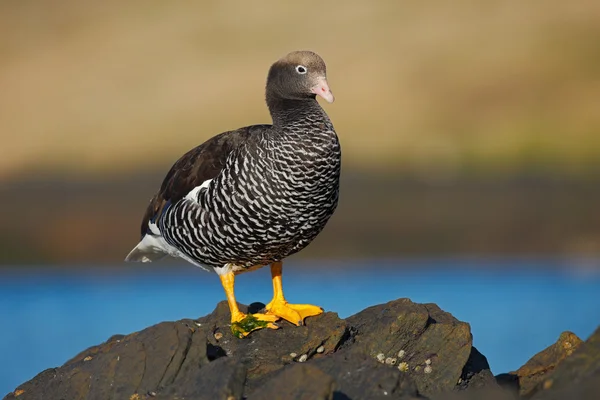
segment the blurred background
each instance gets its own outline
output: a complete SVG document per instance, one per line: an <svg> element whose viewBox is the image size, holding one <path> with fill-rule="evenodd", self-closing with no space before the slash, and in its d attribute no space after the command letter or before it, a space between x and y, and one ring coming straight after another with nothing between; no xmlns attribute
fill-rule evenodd
<svg viewBox="0 0 600 400"><path fill-rule="evenodd" d="M0 396L43 369L59 365L84 348L118 333L127 333L164 320L205 315L224 297L217 279L179 261L127 266L121 261L139 239L139 226L145 207L173 162L186 151L219 132L270 120L264 101L265 74L273 61L295 49L311 49L324 57L336 103L324 106L335 125L344 149L340 207L321 236L304 251L292 257L285 286L301 301L316 295L327 308L347 317L367 306L405 296L421 302L434 302L472 325L476 346L487 356L495 374L515 369L569 328L585 339L600 322L600 8L595 0L559 1L457 0L453 2L339 1L291 3L210 1L184 2L59 1L0 1L0 363ZM238 287L241 302L269 301L269 272L241 278L250 288ZM365 292L361 299L345 300L346 288ZM326 284L331 290L328 296L315 293ZM255 280L266 285L261 293L256 289Z"/></svg>

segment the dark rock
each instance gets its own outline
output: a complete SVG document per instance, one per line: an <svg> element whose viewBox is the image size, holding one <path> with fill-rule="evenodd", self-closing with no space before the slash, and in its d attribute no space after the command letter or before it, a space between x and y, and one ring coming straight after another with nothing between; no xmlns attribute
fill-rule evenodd
<svg viewBox="0 0 600 400"><path fill-rule="evenodd" d="M462 391L449 393L439 394L433 397L432 400L517 400L519 397L505 390L496 388L497 389L479 388L466 391Z"/></svg>
<svg viewBox="0 0 600 400"><path fill-rule="evenodd" d="M443 311L435 304L416 304L407 299L400 299L389 303L368 308L361 312L348 318L347 322L356 329L355 342L354 347L358 347L374 358L379 354L397 359L397 364L406 363L407 368L406 373L414 379L420 392L427 396L435 393L451 391L455 388L471 353L472 339L469 325L456 319L450 314ZM400 351L404 352L402 356L398 356Z"/></svg>
<svg viewBox="0 0 600 400"><path fill-rule="evenodd" d="M600 398L600 326L586 342L582 343L576 351L561 362L551 374L545 376L543 381L539 382L532 391L533 395L532 400L560 400L564 399L593 400Z"/></svg>
<svg viewBox="0 0 600 400"><path fill-rule="evenodd" d="M504 373L496 376L495 377L497 384L505 390L511 393L516 397L519 397L519 393L520 387L519 382L519 378L516 374L512 373Z"/></svg>
<svg viewBox="0 0 600 400"><path fill-rule="evenodd" d="M328 357L324 357L314 361L315 365L334 378L339 386L339 390L333 398L341 400L349 398L354 399L422 399L413 380L407 374L392 366L379 363L370 355L362 353L359 349L350 349L346 351L341 351Z"/></svg>
<svg viewBox="0 0 600 400"><path fill-rule="evenodd" d="M190 362L193 355L198 366L209 363L206 357L206 344L201 344L191 321L181 321L174 323L162 323L124 337L125 338L112 340L84 351L61 367L45 371L18 388L25 391L18 399L22 400L46 398L57 399L76 399L101 400L111 398L128 398L136 394L144 394L151 391L156 391L173 383L177 377L185 362Z"/></svg>
<svg viewBox="0 0 600 400"><path fill-rule="evenodd" d="M490 400L516 400L518 397L518 390L506 390L498 384L490 369L487 358L474 347L472 347L471 352L462 372L454 393L442 393L433 397L433 400L479 400L483 399Z"/></svg>
<svg viewBox="0 0 600 400"><path fill-rule="evenodd" d="M302 363L289 367L278 373L253 393L252 398L261 399L296 399L319 400L330 400L334 398L336 383L332 377L316 367L309 364Z"/></svg>
<svg viewBox="0 0 600 400"><path fill-rule="evenodd" d="M186 371L181 371L174 383L166 388L155 397L158 400L170 400L178 398L185 399L224 399L233 400L242 399L244 390L244 386L247 371L244 365L240 364L233 358L226 357L211 362L200 370L191 363L187 363ZM200 379L199 373L203 379Z"/></svg>
<svg viewBox="0 0 600 400"><path fill-rule="evenodd" d="M486 358L473 348L469 325L456 319L433 304L422 305L402 299L383 305L369 308L345 320L330 312L306 319L306 326L297 327L282 321L279 330L260 329L244 339L235 338L230 332L229 311L226 302L219 303L213 313L199 319L162 323L126 336L116 335L103 344L89 348L58 368L47 370L20 386L5 398L23 400L44 398L78 400L113 399L230 399L293 398L373 399L384 398L409 399L470 393L480 389L500 391L492 376ZM379 354L385 355L382 362L378 361ZM263 305L257 305L252 311L256 311Z"/></svg>
<svg viewBox="0 0 600 400"><path fill-rule="evenodd" d="M294 363L304 354L309 361L315 357L322 357L332 353L338 348L349 335L347 324L334 313L328 312L315 317L309 318L305 321L306 325L298 327L286 322L277 322L282 328L277 330L266 329L255 331L245 339L241 340L233 336L229 328L230 313L226 302L221 302L213 313L196 321L209 333L206 337L207 343L227 356L235 358L247 367L248 371L246 386L247 393L251 393L256 388L262 385L271 374L290 364ZM323 352L319 354L315 351L323 345ZM239 305L243 312L245 307ZM293 358L290 354L297 354Z"/></svg>
<svg viewBox="0 0 600 400"><path fill-rule="evenodd" d="M576 335L571 332L563 332L555 343L533 356L529 361L516 371L497 376L497 381L504 387L510 390L516 390L520 396L531 396L536 386L551 374L554 370L562 361L573 353L583 342Z"/></svg>
<svg viewBox="0 0 600 400"><path fill-rule="evenodd" d="M490 369L490 367L486 357L478 351L475 347L471 347L471 352L467 361L464 367L456 389L459 390L478 390L484 388L488 390L501 389Z"/></svg>

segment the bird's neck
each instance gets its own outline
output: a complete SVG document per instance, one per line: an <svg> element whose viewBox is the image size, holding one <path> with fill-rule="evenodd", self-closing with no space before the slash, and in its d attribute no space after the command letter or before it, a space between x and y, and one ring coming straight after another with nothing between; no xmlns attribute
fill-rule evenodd
<svg viewBox="0 0 600 400"><path fill-rule="evenodd" d="M301 99L286 99L273 95L267 94L267 105L270 111L274 126L278 128L283 128L290 125L295 124L300 120L308 118L312 116L320 116L326 114L314 97L309 97Z"/></svg>

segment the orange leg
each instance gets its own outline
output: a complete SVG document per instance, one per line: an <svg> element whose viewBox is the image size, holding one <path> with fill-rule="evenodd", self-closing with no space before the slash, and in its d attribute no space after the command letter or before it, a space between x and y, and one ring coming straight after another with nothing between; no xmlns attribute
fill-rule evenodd
<svg viewBox="0 0 600 400"><path fill-rule="evenodd" d="M258 329L265 328L278 329L279 327L273 323L280 318L274 315L260 314L250 314L248 315L240 311L234 294L234 284L235 276L233 272L230 272L220 276L220 279L225 291L231 315L231 329L233 334L239 338L247 336L251 332Z"/></svg>
<svg viewBox="0 0 600 400"><path fill-rule="evenodd" d="M282 287L282 262L277 262L272 264L271 265L271 271L274 294L272 301L266 306L267 314L274 315L284 319L298 326L302 325L305 318L310 316L314 316L322 313L323 311L320 307L306 304L289 304L285 299Z"/></svg>

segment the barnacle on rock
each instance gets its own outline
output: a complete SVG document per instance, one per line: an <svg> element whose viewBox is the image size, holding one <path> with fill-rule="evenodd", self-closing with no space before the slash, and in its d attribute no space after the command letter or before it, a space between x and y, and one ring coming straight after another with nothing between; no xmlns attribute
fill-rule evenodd
<svg viewBox="0 0 600 400"><path fill-rule="evenodd" d="M403 372L407 372L409 370L409 366L407 362L402 362L398 365L398 369Z"/></svg>

